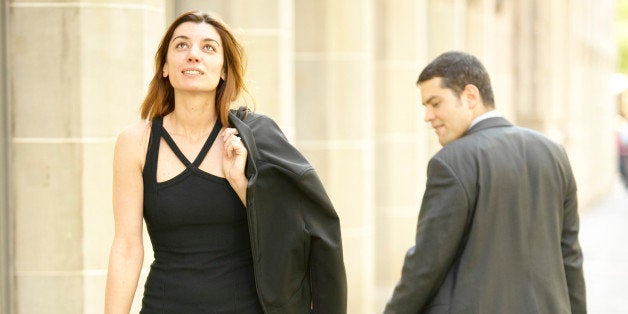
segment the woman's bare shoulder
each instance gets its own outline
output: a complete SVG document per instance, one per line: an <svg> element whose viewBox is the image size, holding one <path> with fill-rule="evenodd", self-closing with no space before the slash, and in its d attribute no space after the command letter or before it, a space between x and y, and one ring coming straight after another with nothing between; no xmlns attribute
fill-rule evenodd
<svg viewBox="0 0 628 314"><path fill-rule="evenodd" d="M116 152L129 156L133 156L142 160L147 148L150 135L151 125L150 121L142 120L125 127L118 135L116 143Z"/></svg>
<svg viewBox="0 0 628 314"><path fill-rule="evenodd" d="M146 120L141 120L136 122L125 127L118 135L118 140L140 140L144 138L149 136L151 127L150 121Z"/></svg>

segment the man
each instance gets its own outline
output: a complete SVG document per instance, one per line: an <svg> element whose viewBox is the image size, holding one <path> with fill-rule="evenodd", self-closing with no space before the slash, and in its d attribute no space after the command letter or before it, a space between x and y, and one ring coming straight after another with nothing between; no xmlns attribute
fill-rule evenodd
<svg viewBox="0 0 628 314"><path fill-rule="evenodd" d="M418 79L425 111L425 121L432 125L443 148L429 161L427 182L418 221L415 246L407 252L400 280L384 313L586 313L585 286L582 270L582 254L578 239L579 220L577 210L576 186L567 156L562 147L537 132L515 126L496 112L489 76L480 61L465 52L447 52L438 57L423 70Z"/></svg>

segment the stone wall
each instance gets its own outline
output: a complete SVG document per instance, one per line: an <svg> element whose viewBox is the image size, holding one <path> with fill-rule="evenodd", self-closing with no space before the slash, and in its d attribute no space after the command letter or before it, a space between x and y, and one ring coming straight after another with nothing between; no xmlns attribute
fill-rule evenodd
<svg viewBox="0 0 628 314"><path fill-rule="evenodd" d="M113 228L111 204L111 167L114 141L117 134L125 125L137 120L139 104L145 92L148 79L152 74L152 57L164 28L164 5L162 1L124 1L10 1L8 42L9 52L10 107L12 128L10 136L13 233L14 306L18 313L102 313L104 284Z"/></svg>
<svg viewBox="0 0 628 314"><path fill-rule="evenodd" d="M0 292L12 293L15 313L102 313L108 255L113 235L111 200L111 164L116 133L139 118L138 109L153 71L153 56L166 26L180 13L194 8L218 13L242 38L249 60L248 84L257 101L256 110L275 119L289 138L315 166L341 218L345 259L349 283L349 313L380 313L398 280L405 251L412 245L428 160L439 148L436 137L423 120L423 110L415 81L422 67L445 50L464 50L479 56L492 75L497 108L516 124L540 130L566 146L578 181L582 209L607 191L616 178L613 132L613 99L606 86L614 67L615 55L612 37L613 1L421 0L226 0L42 1L14 0L8 2L8 25L1 38L7 49L7 69L1 71L9 86L0 99L4 106L0 117L13 127L0 129L0 165L10 164L0 184L0 199L1 244L5 248L0 272ZM145 263L132 312L139 310L143 284L152 256L151 244L145 234Z"/></svg>

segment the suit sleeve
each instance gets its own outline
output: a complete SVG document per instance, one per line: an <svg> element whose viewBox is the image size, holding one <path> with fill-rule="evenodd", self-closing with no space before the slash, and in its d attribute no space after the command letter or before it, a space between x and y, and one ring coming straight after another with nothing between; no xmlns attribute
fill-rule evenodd
<svg viewBox="0 0 628 314"><path fill-rule="evenodd" d="M564 209L563 227L561 243L564 267L569 294L572 313L586 313L586 300L585 285L582 266L583 260L583 254L578 240L579 224L577 197L575 180L568 164L567 165L567 190L564 201Z"/></svg>
<svg viewBox="0 0 628 314"><path fill-rule="evenodd" d="M314 170L310 169L301 176L300 185L307 198L304 211L306 226L311 238L309 263L312 294L312 313L334 313L343 314L347 312L347 283L342 248L340 226L339 219L329 198L319 178Z"/></svg>
<svg viewBox="0 0 628 314"><path fill-rule="evenodd" d="M428 165L428 180L419 215L416 234L415 245L407 251L400 280L396 286L393 294L386 306L384 313L418 313L428 304L443 282L458 253L466 227L467 216L470 211L469 198L460 180L448 165L437 159L432 159Z"/></svg>

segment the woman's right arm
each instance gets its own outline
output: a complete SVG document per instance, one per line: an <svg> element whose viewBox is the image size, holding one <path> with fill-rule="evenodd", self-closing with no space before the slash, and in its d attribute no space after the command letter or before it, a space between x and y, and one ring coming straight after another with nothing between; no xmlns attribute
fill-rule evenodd
<svg viewBox="0 0 628 314"><path fill-rule="evenodd" d="M110 253L105 296L105 314L129 313L136 289L143 261L144 252L142 235L143 219L143 186L142 171L147 140L146 134L148 127L143 123L139 123L122 132L118 137L115 146L113 168L113 204L115 231L113 242Z"/></svg>

